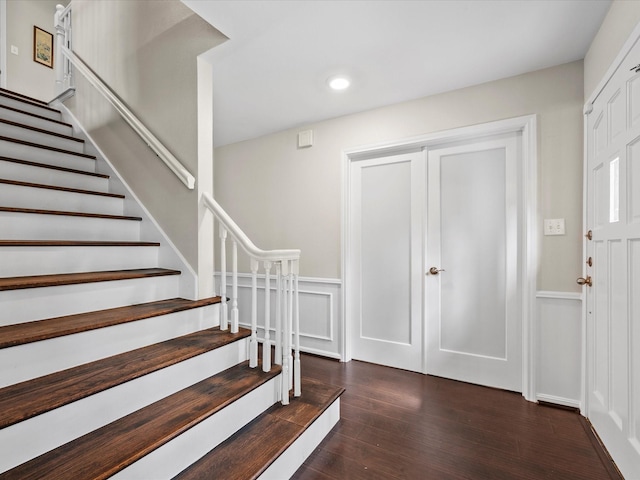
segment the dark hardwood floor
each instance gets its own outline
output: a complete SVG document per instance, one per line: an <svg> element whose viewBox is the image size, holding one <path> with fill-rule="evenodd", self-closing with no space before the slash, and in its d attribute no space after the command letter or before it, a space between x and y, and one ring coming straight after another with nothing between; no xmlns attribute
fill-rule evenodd
<svg viewBox="0 0 640 480"><path fill-rule="evenodd" d="M537 479L588 480L620 479L613 465L605 456L583 418L578 413L528 402L518 394L356 361L344 363L305 354L302 360L303 376L344 387L346 391L341 398L341 420L292 478L296 480L321 479L471 479Z"/></svg>

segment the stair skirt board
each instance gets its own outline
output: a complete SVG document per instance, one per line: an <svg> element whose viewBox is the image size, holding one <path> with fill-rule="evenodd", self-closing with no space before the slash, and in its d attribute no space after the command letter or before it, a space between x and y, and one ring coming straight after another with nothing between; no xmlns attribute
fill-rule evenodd
<svg viewBox="0 0 640 480"><path fill-rule="evenodd" d="M213 305L197 309L184 311L103 328L2 349L0 349L0 363L3 367L0 373L0 388L101 359L219 325L219 305Z"/></svg>
<svg viewBox="0 0 640 480"><path fill-rule="evenodd" d="M110 478L114 480L130 480L169 479L176 475L236 432L275 403L280 400L281 373L279 375L257 388L206 420L198 424L173 440L152 452Z"/></svg>
<svg viewBox="0 0 640 480"><path fill-rule="evenodd" d="M0 211L0 231L4 240L52 240L107 241L136 241L140 238L141 222L132 220L94 217L69 216Z"/></svg>
<svg viewBox="0 0 640 480"><path fill-rule="evenodd" d="M261 480L280 480L290 478L311 454L326 436L340 420L340 398L338 397L294 442L290 447L285 450L258 478Z"/></svg>
<svg viewBox="0 0 640 480"><path fill-rule="evenodd" d="M0 206L33 209L41 209L44 204L48 210L56 210L113 215L123 215L124 199L112 196L94 194L89 191L85 193L52 188L45 184L41 187L29 185L22 185L0 181ZM4 179L0 175L0 180Z"/></svg>
<svg viewBox="0 0 640 480"><path fill-rule="evenodd" d="M0 458L0 472L5 471L124 416L248 359L248 339L242 339L160 370L77 401L0 430L0 443L6 446Z"/></svg>
<svg viewBox="0 0 640 480"><path fill-rule="evenodd" d="M0 311L0 325L5 325L75 314L85 312L119 307L127 305L144 303L177 297L179 293L179 279L177 275L167 276L82 284L7 291L0 291L0 303L3 307Z"/></svg>
<svg viewBox="0 0 640 480"><path fill-rule="evenodd" d="M58 134L41 129L28 128L19 124L18 122L12 122L0 120L0 136L46 145L50 147L67 150L79 153L84 153L84 141L71 137Z"/></svg>
<svg viewBox="0 0 640 480"><path fill-rule="evenodd" d="M61 113L53 109L16 98L12 96L0 93L0 105L1 105L17 109L53 120L57 121L61 121Z"/></svg>
<svg viewBox="0 0 640 480"><path fill-rule="evenodd" d="M54 120L35 114L27 112L23 109L0 105L0 118L19 123L30 125L37 128L49 131L53 133L70 136L73 135L73 127L69 124Z"/></svg>
<svg viewBox="0 0 640 480"><path fill-rule="evenodd" d="M67 169L63 167L55 168L51 165L26 160L0 156L0 177L20 181L40 183L71 188L82 188L90 190L105 192L109 192L109 180L108 176L95 174L95 172L87 172L79 170Z"/></svg>
<svg viewBox="0 0 640 480"><path fill-rule="evenodd" d="M78 273L83 272L154 268L158 263L158 246L75 246L71 247L45 246L0 246L0 261L3 277L42 275L48 275L64 273ZM73 255L75 261L69 262L69 254ZM37 263L33 259L37 257Z"/></svg>
<svg viewBox="0 0 640 480"><path fill-rule="evenodd" d="M14 158L20 158L31 161L89 172L95 172L95 157L66 151L49 149L42 145L31 145L9 139L5 137L0 137L0 150L3 156Z"/></svg>

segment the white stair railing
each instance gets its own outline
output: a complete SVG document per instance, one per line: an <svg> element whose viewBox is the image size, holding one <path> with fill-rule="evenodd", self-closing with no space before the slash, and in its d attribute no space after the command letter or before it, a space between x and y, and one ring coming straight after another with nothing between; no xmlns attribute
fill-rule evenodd
<svg viewBox="0 0 640 480"><path fill-rule="evenodd" d="M289 391L293 389L294 396L301 396L301 388L298 283L300 250L260 250L253 243L214 199L206 192L203 196L204 205L210 210L217 221L220 240L221 269L220 278L220 289L223 304L220 310L220 329L230 328L231 333L237 333L239 329L237 252L239 247L249 257L251 274L251 288L249 360L250 367L254 368L258 366L258 274L262 267L264 273L264 288L265 294L263 315L264 323L263 328L262 369L266 372L271 370L273 363L282 367L282 403L286 405L289 401ZM276 302L274 336L273 343L271 337L271 305L272 275L271 270L275 265L275 298ZM226 241L229 237L232 242L232 260L231 272L227 272L226 249ZM227 285L229 274L231 274L231 303L230 320L227 305ZM271 344L275 343L275 355L272 360Z"/></svg>
<svg viewBox="0 0 640 480"><path fill-rule="evenodd" d="M220 292L222 303L220 310L220 328L236 334L239 330L238 284L238 245L250 259L252 289L250 320L251 335L249 346L249 361L251 369L258 366L258 302L257 287L258 273L262 265L265 280L264 325L262 367L265 372L272 370L272 364L282 365L282 404L289 404L289 392L293 389L294 396L301 396L298 282L300 250L260 250L253 243L209 193L203 192L201 200L217 221L220 240L221 273ZM72 87L74 70L81 73L95 89L105 97L132 128L189 189L194 189L195 179L187 170L119 99L111 89L72 51L71 36L71 4L66 7L58 5L54 19L56 31L56 44L58 55L56 65L56 87L59 94ZM274 339L271 339L271 270L275 266L276 297ZM229 310L227 295L227 237L231 238L231 309ZM271 358L271 344L275 343L275 358Z"/></svg>

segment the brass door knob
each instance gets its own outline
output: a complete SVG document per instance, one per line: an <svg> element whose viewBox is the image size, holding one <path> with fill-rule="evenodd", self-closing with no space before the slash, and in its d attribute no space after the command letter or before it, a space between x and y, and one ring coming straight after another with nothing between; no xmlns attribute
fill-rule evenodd
<svg viewBox="0 0 640 480"><path fill-rule="evenodd" d="M442 269L438 269L437 267L432 267L429 269L429 273L432 275L438 275L438 273L442 271L442 272L446 270Z"/></svg>
<svg viewBox="0 0 640 480"><path fill-rule="evenodd" d="M591 276L587 276L586 278L582 277L579 277L577 280L577 284L582 286L586 285L591 287L592 285L592 280Z"/></svg>

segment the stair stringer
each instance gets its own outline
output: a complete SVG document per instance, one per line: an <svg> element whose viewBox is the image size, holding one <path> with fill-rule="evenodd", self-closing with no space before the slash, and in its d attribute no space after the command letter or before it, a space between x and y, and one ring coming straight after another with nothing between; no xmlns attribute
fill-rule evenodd
<svg viewBox="0 0 640 480"><path fill-rule="evenodd" d="M163 267L182 271L178 296L189 299L198 299L198 281L197 274L165 232L121 175L117 171L110 160L75 116L63 103L56 101L49 105L61 111L63 120L73 126L74 136L85 140L85 153L97 156L96 172L110 175L110 192L125 195L124 210L127 215L142 217L140 229L140 239L148 241L160 241L158 256L158 261Z"/></svg>

